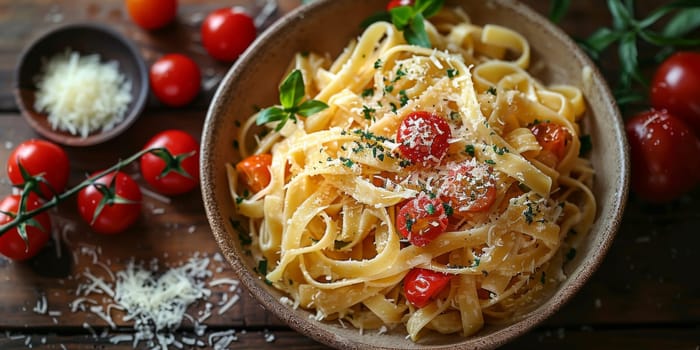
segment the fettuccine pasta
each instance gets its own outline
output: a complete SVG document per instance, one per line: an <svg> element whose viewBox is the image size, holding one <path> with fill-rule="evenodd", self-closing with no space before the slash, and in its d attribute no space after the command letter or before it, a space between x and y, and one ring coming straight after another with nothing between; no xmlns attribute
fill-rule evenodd
<svg viewBox="0 0 700 350"><path fill-rule="evenodd" d="M570 85L545 86L527 72L531 60L529 44L521 34L498 25L476 26L461 9L445 9L425 23L433 49L411 46L390 22L373 23L334 60L316 53L298 53L289 69L301 71L305 85L305 100L321 100L329 107L305 118L298 116L276 132L276 122L265 125L269 132L258 138L254 147L240 142L241 157L269 154L268 179L255 192L242 181L246 176L229 165L230 189L240 215L246 217L254 254L267 264L263 278L289 296L284 299L292 306L315 310L317 320L339 320L361 329L404 329L414 341L425 331L471 335L488 323L503 322L535 302L542 292L565 279L562 267L595 220L596 202L590 189L594 173L588 160L579 156L581 144L580 118L585 114L585 103L580 89ZM255 114L240 126L240 141L257 132Z"/></svg>

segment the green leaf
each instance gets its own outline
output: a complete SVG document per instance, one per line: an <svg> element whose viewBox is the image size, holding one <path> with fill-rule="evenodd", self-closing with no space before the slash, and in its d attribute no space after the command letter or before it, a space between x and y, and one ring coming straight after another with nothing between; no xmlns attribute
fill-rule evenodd
<svg viewBox="0 0 700 350"><path fill-rule="evenodd" d="M613 43L619 39L622 35L622 31L613 31L608 28L600 28L585 40L590 49L600 53Z"/></svg>
<svg viewBox="0 0 700 350"><path fill-rule="evenodd" d="M632 32L627 32L622 38L619 44L619 55L623 72L623 73L631 75L638 70L638 62L637 58L638 52L636 44L636 35Z"/></svg>
<svg viewBox="0 0 700 350"><path fill-rule="evenodd" d="M664 16L675 10L682 8L695 8L700 6L697 0L678 0L660 7L655 10L648 16L644 19L639 22L639 28L645 28L650 26Z"/></svg>
<svg viewBox="0 0 700 350"><path fill-rule="evenodd" d="M628 7L619 0L608 0L608 6L613 19L614 29L621 29L625 28L632 27L635 22L632 14Z"/></svg>
<svg viewBox="0 0 700 350"><path fill-rule="evenodd" d="M286 124L289 119L296 121L295 113L293 112L284 112L287 113L280 121L275 128L275 131L280 131Z"/></svg>
<svg viewBox="0 0 700 350"><path fill-rule="evenodd" d="M360 25L361 28L364 29L377 22L392 22L392 18L390 13L386 11L382 11L371 15L362 21Z"/></svg>
<svg viewBox="0 0 700 350"><path fill-rule="evenodd" d="M290 73L280 86L279 96L281 105L286 109L290 109L297 105L305 95L305 88L302 74L300 70L296 69Z"/></svg>
<svg viewBox="0 0 700 350"><path fill-rule="evenodd" d="M305 117L307 117L328 108L327 104L321 101L315 100L307 100L297 107L297 113Z"/></svg>
<svg viewBox="0 0 700 350"><path fill-rule="evenodd" d="M427 33L424 26L424 19L421 14L417 14L413 19L409 27L406 27L404 31L404 37L408 43L414 45L428 48L432 47Z"/></svg>
<svg viewBox="0 0 700 350"><path fill-rule="evenodd" d="M640 31L640 37L644 40L654 45L659 46L669 46L688 47L692 47L700 45L700 39L688 39L680 37L670 37L662 35L652 31L647 30L645 31Z"/></svg>
<svg viewBox="0 0 700 350"><path fill-rule="evenodd" d="M550 5L549 18L552 22L557 23L561 20L568 10L571 0L552 0Z"/></svg>
<svg viewBox="0 0 700 350"><path fill-rule="evenodd" d="M416 0L414 5L415 13L421 13L426 19L438 13L444 4L444 0Z"/></svg>
<svg viewBox="0 0 700 350"><path fill-rule="evenodd" d="M390 9L391 20L395 27L400 30L403 30L413 21L416 14L413 8L409 6L400 6Z"/></svg>
<svg viewBox="0 0 700 350"><path fill-rule="evenodd" d="M289 114L282 109L277 107L270 107L263 110L257 115L256 120L256 125L262 125L267 123L276 121L280 121Z"/></svg>
<svg viewBox="0 0 700 350"><path fill-rule="evenodd" d="M29 251L30 244L27 231L27 223L25 222L21 222L17 227L17 231L20 237L21 237L25 244L25 252Z"/></svg>
<svg viewBox="0 0 700 350"><path fill-rule="evenodd" d="M681 11L671 18L665 27L662 32L663 36L668 37L681 37L699 28L700 26L700 8L694 8Z"/></svg>

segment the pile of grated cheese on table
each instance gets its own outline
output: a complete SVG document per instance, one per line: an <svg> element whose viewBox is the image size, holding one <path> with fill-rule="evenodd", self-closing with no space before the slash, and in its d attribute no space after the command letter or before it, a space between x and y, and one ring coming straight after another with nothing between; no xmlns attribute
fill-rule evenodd
<svg viewBox="0 0 700 350"><path fill-rule="evenodd" d="M65 131L85 138L92 132L110 130L123 121L128 107L132 100L132 83L119 70L118 63L114 61L102 63L99 55L95 54L81 56L78 52L68 50L43 62L41 73L35 78L37 89L34 108L38 111L48 114L48 122L54 130Z"/></svg>

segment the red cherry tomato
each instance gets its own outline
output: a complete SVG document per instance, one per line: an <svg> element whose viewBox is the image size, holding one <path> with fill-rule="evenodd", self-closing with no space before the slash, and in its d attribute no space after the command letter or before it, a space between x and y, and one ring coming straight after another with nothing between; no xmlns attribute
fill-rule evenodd
<svg viewBox="0 0 700 350"><path fill-rule="evenodd" d="M657 109L667 109L671 114L684 120L695 131L696 135L700 135L700 53L696 52L678 52L666 59L658 68L654 75L651 87L651 99L653 107Z"/></svg>
<svg viewBox="0 0 700 350"><path fill-rule="evenodd" d="M166 174L162 174L166 169L166 163L162 158L152 153L148 153L142 156L140 160L140 166L143 177L156 191L163 194L174 195L188 192L195 188L199 182L199 144L191 135L183 131L174 129L161 132L154 136L144 147L144 149L155 148L165 148L176 158L176 162L170 166Z"/></svg>
<svg viewBox="0 0 700 350"><path fill-rule="evenodd" d="M196 97L200 90L201 84L201 73L196 63L188 57L180 54L169 54L162 57L153 64L150 69L150 82L152 90L158 99L165 104L170 106L177 107L185 105L189 103Z"/></svg>
<svg viewBox="0 0 700 350"><path fill-rule="evenodd" d="M28 246L20 236L17 228L10 229L0 237L0 254L14 260L20 261L28 259L38 254L48 241L51 230L51 221L47 213L44 212L35 216L27 222L26 229L29 242ZM17 214L21 196L17 195L9 195L0 202L0 227L13 220L13 215L7 214ZM30 193L27 197L25 207L28 212L41 206L42 202L37 195Z"/></svg>
<svg viewBox="0 0 700 350"><path fill-rule="evenodd" d="M631 150L632 174L631 184L632 188L639 197L651 202L664 202L672 200L693 188L700 179L700 141L684 121L664 111L652 110L637 115L626 122L626 130Z"/></svg>
<svg viewBox="0 0 700 350"><path fill-rule="evenodd" d="M442 158L447 152L449 146L448 141L451 137L451 130L446 120L437 115L422 111L411 113L404 118L397 131L397 142L400 144L398 148L400 153L412 162L428 166L438 164Z"/></svg>
<svg viewBox="0 0 700 350"><path fill-rule="evenodd" d="M468 161L464 163L461 163L450 169L447 177L442 184L439 191L443 200L451 206L455 214L462 214L482 212L488 210L494 203L496 199L496 181L493 175L493 169L488 165L472 161Z"/></svg>
<svg viewBox="0 0 700 350"><path fill-rule="evenodd" d="M422 192L419 196L410 200L401 206L397 214L396 221L397 228L402 236L410 241L413 245L421 247L425 246L442 233L444 232L448 224L448 219L441 201L436 198L431 198Z"/></svg>
<svg viewBox="0 0 700 350"><path fill-rule="evenodd" d="M258 154L247 157L236 165L236 169L241 179L252 192L256 193L268 186L271 180L270 168L272 161L272 155L267 153L262 154Z"/></svg>
<svg viewBox="0 0 700 350"><path fill-rule="evenodd" d="M389 1L386 7L386 10L389 11L394 8L396 7L403 6L412 6L414 2L413 0L392 0L390 1Z"/></svg>
<svg viewBox="0 0 700 350"><path fill-rule="evenodd" d="M21 186L25 183L20 168L20 164L26 170L29 175L36 176L41 175L48 184L40 184L40 192L44 198L49 199L60 193L65 189L69 176L69 160L64 150L60 147L50 142L41 140L29 140L22 143L13 150L9 157L7 164L7 170L8 176L13 185L17 186Z"/></svg>
<svg viewBox="0 0 700 350"><path fill-rule="evenodd" d="M234 7L235 8L224 8L218 9L210 13L203 22L201 29L202 42L209 55L218 60L225 61L232 61L239 57L255 39L257 34L253 19L246 13Z"/></svg>
<svg viewBox="0 0 700 350"><path fill-rule="evenodd" d="M77 202L80 216L88 223L95 232L103 234L115 234L123 231L132 225L140 216L142 195L138 184L129 176L122 172L108 174L95 180L95 184L83 188L78 194ZM114 179L114 187L111 186Z"/></svg>
<svg viewBox="0 0 700 350"><path fill-rule="evenodd" d="M149 30L160 28L171 22L175 18L177 10L177 0L126 0L126 4L127 10L133 21L142 28Z"/></svg>
<svg viewBox="0 0 700 350"><path fill-rule="evenodd" d="M568 147L572 140L572 135L566 128L560 125L549 122L543 122L534 125L530 128L542 148L538 159L549 166L554 167L563 159L566 154Z"/></svg>
<svg viewBox="0 0 700 350"><path fill-rule="evenodd" d="M404 283L403 287L405 296L410 303L416 307L421 308L425 306L445 289L448 285L453 276L439 272L421 268L414 268L408 272L404 279Z"/></svg>

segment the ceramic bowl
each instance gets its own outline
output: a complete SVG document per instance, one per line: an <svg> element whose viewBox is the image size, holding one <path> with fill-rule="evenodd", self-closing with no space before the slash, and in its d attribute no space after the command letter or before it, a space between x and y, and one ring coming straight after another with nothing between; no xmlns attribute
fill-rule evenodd
<svg viewBox="0 0 700 350"><path fill-rule="evenodd" d="M310 311L293 309L280 302L281 293L263 282L254 269L257 262L245 254L229 219L235 216L235 206L228 192L225 164L238 161L239 156L231 144L237 138L234 122L241 122L251 114L254 106L269 106L277 103L278 85L284 75L295 52L307 50L337 56L348 42L360 33L359 24L366 17L381 10L386 2L374 0L318 0L289 14L261 36L227 74L211 104L203 130L201 156L202 192L212 232L223 253L238 274L242 282L264 307L298 331L330 346L348 349L484 349L496 347L531 329L554 313L576 293L598 267L610 245L620 222L627 195L629 163L621 117L604 79L587 57L567 35L540 15L522 4L507 0L470 1L464 0L448 0L445 4L462 6L476 24L496 23L514 29L525 36L531 44L533 62L540 62L533 74L545 83L570 83L578 86L584 93L588 106L585 127L593 142L591 158L596 174L593 190L597 198L598 210L595 222L573 260L566 265L567 279L558 286L550 298L506 323L486 326L474 336L428 334L417 343L407 340L402 332L378 335L376 331L362 333L351 327L343 328L336 322L319 322L310 318ZM584 67L592 73L584 78Z"/></svg>
<svg viewBox="0 0 700 350"><path fill-rule="evenodd" d="M29 125L38 133L50 140L67 146L88 146L100 143L116 137L131 126L141 113L146 104L149 88L147 68L136 47L121 34L111 28L95 23L72 23L53 28L43 33L30 43L21 54L17 65L14 90L16 102ZM54 130L49 123L46 114L36 110L34 105L37 88L35 82L44 61L55 55L64 53L68 49L79 52L81 55L98 54L102 62L117 61L120 73L132 82L131 92L132 98L122 122L107 131L98 130L85 137L64 131Z"/></svg>

